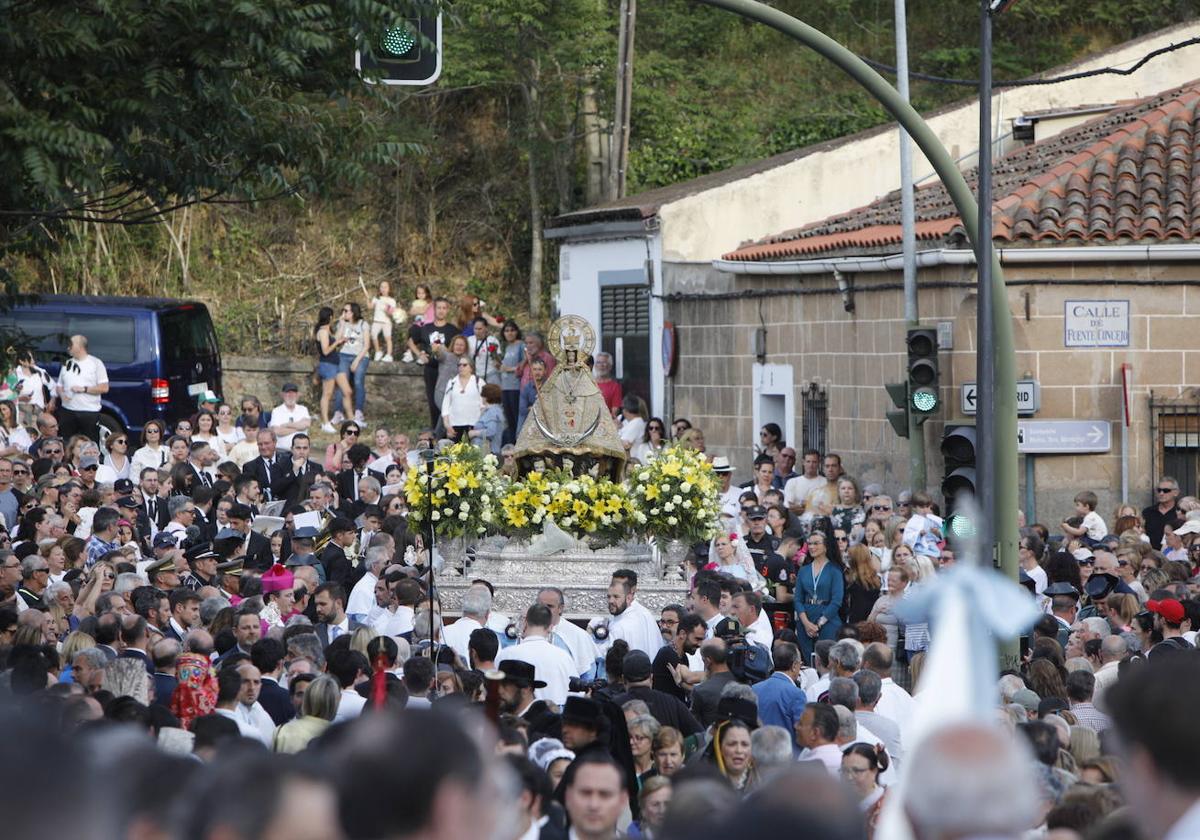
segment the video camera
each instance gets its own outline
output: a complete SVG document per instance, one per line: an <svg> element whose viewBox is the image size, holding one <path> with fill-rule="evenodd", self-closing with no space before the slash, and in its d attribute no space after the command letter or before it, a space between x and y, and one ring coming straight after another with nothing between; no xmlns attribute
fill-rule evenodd
<svg viewBox="0 0 1200 840"><path fill-rule="evenodd" d="M736 619L726 618L718 622L713 631L714 637L722 638L726 642L727 656L727 666L737 681L746 684L754 684L767 678L771 671L771 661L769 651L761 645L746 640L744 627Z"/></svg>

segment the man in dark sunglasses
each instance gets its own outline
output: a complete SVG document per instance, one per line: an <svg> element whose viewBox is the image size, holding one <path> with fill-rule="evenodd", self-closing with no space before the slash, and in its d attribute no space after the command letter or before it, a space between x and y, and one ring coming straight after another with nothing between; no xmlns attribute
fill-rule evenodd
<svg viewBox="0 0 1200 840"><path fill-rule="evenodd" d="M1147 507L1141 512L1145 525L1145 532L1154 548L1161 550L1165 525L1175 526L1184 519L1184 515L1177 505L1179 490L1178 481L1168 475L1159 478L1155 486L1155 504Z"/></svg>

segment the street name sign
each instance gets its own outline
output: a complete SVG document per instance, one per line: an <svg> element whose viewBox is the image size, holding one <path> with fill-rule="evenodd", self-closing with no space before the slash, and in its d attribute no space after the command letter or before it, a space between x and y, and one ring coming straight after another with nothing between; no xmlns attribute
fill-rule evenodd
<svg viewBox="0 0 1200 840"><path fill-rule="evenodd" d="M1069 454L1109 452L1112 446L1111 423L1106 420L1027 420L1018 422L1018 452L1025 454Z"/></svg>
<svg viewBox="0 0 1200 840"><path fill-rule="evenodd" d="M1032 415L1040 409L1040 387L1038 381L1031 379L1017 380L1017 415ZM978 391L976 382L965 382L960 389L960 405L961 413L965 415L973 415L977 414Z"/></svg>

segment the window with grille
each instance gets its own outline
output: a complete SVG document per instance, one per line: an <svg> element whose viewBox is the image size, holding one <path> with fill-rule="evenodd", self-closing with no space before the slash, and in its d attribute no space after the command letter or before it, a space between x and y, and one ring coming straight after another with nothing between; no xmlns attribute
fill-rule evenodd
<svg viewBox="0 0 1200 840"><path fill-rule="evenodd" d="M802 402L803 420L802 424L803 450L813 449L822 454L826 453L828 422L828 399L826 390L814 382L809 384L802 393Z"/></svg>

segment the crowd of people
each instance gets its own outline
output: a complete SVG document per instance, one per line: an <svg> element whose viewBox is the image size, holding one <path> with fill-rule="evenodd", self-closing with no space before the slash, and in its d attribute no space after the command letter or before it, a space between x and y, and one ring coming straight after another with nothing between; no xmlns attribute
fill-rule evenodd
<svg viewBox="0 0 1200 840"><path fill-rule="evenodd" d="M412 358L434 370L430 429L398 431L342 418L336 442L314 452L298 385L285 382L271 411L252 395L228 405L207 394L193 416L97 440L87 404L68 399L103 394L102 364L88 363L85 338L72 342L75 366L44 388L36 414L0 400L0 623L1 767L14 776L1 785L14 837L80 832L90 836L559 838L746 836L803 825L822 838L870 837L879 831L896 796L916 837L1192 838L1200 836L1200 778L1192 768L1191 702L1199 690L1200 503L1163 476L1149 508L1121 505L1106 519L1086 488L1057 525L1021 524L1021 582L1043 613L1023 642L1020 667L998 674L994 723L947 726L922 741L913 737L925 656L939 628L904 620L902 604L956 564L936 504L927 494L859 485L836 453L796 452L769 423L744 484L725 456L708 455L722 483L717 535L688 556L685 598L652 612L639 598L637 573L614 570L605 615L578 621L564 591L571 581L550 581L518 615L494 609L497 581L472 581L456 618L445 616L428 572L438 555L408 524L402 482L422 451L465 436L492 448L529 404L517 371L537 382L554 363L539 339L504 321L499 342L477 301L451 331L448 302L425 292L404 314L425 321L410 332ZM597 353L593 370L633 460L647 462L672 439L708 454L702 430L654 417L612 379L611 359ZM348 411L372 341L381 359L393 350L374 316L398 311L382 287L371 326L356 338L324 319L321 351L354 358L324 361ZM34 783L38 768L61 773L81 807L56 809ZM485 435L458 399L483 377L481 411L502 417ZM350 303L342 323L362 320Z"/></svg>

